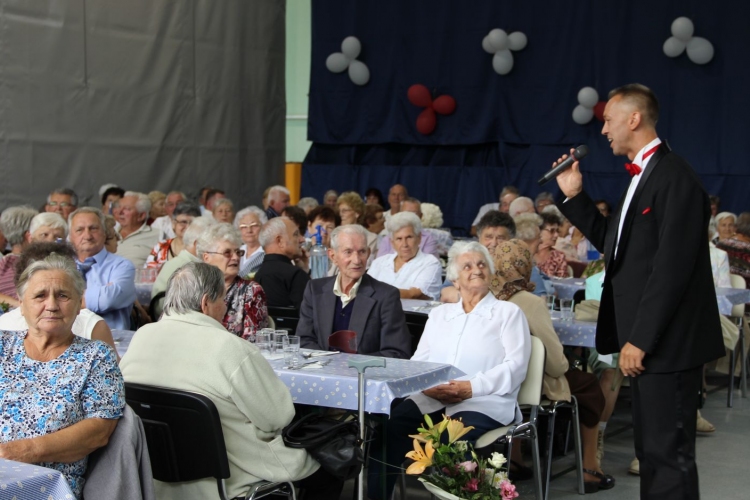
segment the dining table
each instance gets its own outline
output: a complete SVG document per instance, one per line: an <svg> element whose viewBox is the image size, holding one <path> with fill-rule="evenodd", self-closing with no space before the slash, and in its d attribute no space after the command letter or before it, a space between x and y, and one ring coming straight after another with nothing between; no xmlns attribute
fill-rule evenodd
<svg viewBox="0 0 750 500"><path fill-rule="evenodd" d="M31 500L69 500L75 497L62 473L56 470L34 465L4 459L0 459L0 499Z"/></svg>

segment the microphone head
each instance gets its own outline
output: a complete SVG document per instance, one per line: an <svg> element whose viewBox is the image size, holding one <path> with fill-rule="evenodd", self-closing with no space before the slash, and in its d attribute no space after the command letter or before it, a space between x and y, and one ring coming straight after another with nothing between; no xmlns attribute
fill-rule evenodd
<svg viewBox="0 0 750 500"><path fill-rule="evenodd" d="M574 151L572 155L573 156L574 156L576 160L579 160L586 156L589 152L589 148L585 145L579 145Z"/></svg>

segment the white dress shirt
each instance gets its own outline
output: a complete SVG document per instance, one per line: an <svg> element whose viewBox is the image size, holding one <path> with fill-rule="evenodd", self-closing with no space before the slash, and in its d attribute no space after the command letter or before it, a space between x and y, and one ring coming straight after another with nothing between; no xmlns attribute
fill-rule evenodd
<svg viewBox="0 0 750 500"><path fill-rule="evenodd" d="M414 258L402 265L397 273L394 269L394 263L397 253L385 255L374 260L367 273L376 279L400 289L419 288L423 294L434 300L438 300L442 283L442 268L440 262L432 255L426 254L419 250Z"/></svg>
<svg viewBox="0 0 750 500"><path fill-rule="evenodd" d="M620 214L617 236L617 243L615 249L615 257L617 254L617 250L619 247L620 238L626 214L633 197L638 184L646 170L650 156L646 160L644 166L643 154L662 142L658 137L657 137L641 149L634 158L632 163L638 165L642 169L640 173L632 177Z"/></svg>
<svg viewBox="0 0 750 500"><path fill-rule="evenodd" d="M529 328L524 314L520 308L511 302L498 300L489 292L469 314L465 313L461 302L439 306L431 311L419 344L412 360L451 364L467 374L459 379L471 381L472 397L456 404L446 405L421 393L410 396L424 414L445 408L448 416L464 411L472 411L482 413L504 425L520 421L521 415L517 405L517 397L520 386L526 376L531 347Z"/></svg>

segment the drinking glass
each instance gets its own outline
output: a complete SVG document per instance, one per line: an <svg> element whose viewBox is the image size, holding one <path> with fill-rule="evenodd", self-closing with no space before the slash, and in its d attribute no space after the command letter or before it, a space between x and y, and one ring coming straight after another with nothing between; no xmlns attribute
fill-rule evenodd
<svg viewBox="0 0 750 500"><path fill-rule="evenodd" d="M554 311L555 307L555 299L556 299L555 295L549 294L547 295L546 296L546 301L548 309L551 315Z"/></svg>
<svg viewBox="0 0 750 500"><path fill-rule="evenodd" d="M266 358L270 358L271 354L272 335L269 333L264 333L265 329L256 335L256 345L260 351L262 355Z"/></svg>
<svg viewBox="0 0 750 500"><path fill-rule="evenodd" d="M283 345L284 361L285 366L292 367L298 366L299 362L298 357L300 346L300 341L299 337L293 336L289 336L287 343Z"/></svg>
<svg viewBox="0 0 750 500"><path fill-rule="evenodd" d="M273 337L272 354L278 353L282 353L284 345L289 343L288 342L289 339L287 330L275 330Z"/></svg>
<svg viewBox="0 0 750 500"><path fill-rule="evenodd" d="M571 323L573 319L573 299L561 299L560 304L561 316L563 320L568 323Z"/></svg>

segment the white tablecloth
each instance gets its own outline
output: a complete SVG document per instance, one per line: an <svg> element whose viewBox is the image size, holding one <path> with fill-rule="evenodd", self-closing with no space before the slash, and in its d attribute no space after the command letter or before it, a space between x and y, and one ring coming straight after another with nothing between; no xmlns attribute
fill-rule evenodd
<svg viewBox="0 0 750 500"><path fill-rule="evenodd" d="M69 500L75 498L65 478L59 471L29 464L0 459L0 499L31 500Z"/></svg>

